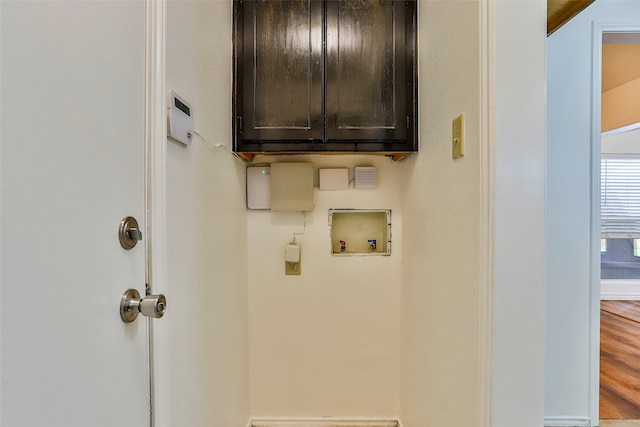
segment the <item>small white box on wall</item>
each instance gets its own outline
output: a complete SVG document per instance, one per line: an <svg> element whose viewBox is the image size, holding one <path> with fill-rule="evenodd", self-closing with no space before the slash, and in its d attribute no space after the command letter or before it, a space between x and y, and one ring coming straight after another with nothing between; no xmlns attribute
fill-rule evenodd
<svg viewBox="0 0 640 427"><path fill-rule="evenodd" d="M346 168L333 168L329 169L319 169L319 186L320 190L347 190L349 186L349 170Z"/></svg>
<svg viewBox="0 0 640 427"><path fill-rule="evenodd" d="M376 167L354 167L355 177L355 189L376 189Z"/></svg>
<svg viewBox="0 0 640 427"><path fill-rule="evenodd" d="M247 209L270 209L270 167L266 166L254 166L252 167L247 167L247 174L246 179L247 189Z"/></svg>
<svg viewBox="0 0 640 427"><path fill-rule="evenodd" d="M194 133L194 121L190 104L188 103L182 98L172 91L169 95L169 105L167 119L167 136L180 142L186 145L190 144Z"/></svg>

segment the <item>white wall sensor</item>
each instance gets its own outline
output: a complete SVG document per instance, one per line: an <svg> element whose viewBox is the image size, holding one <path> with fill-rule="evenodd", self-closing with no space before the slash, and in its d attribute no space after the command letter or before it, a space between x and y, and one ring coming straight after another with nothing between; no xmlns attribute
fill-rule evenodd
<svg viewBox="0 0 640 427"><path fill-rule="evenodd" d="M183 99L174 92L172 91L169 96L169 102L167 126L168 136L184 144L189 144L191 143L194 130L194 123L191 106Z"/></svg>
<svg viewBox="0 0 640 427"><path fill-rule="evenodd" d="M252 166L247 168L246 182L247 188L247 209L270 209L270 166Z"/></svg>

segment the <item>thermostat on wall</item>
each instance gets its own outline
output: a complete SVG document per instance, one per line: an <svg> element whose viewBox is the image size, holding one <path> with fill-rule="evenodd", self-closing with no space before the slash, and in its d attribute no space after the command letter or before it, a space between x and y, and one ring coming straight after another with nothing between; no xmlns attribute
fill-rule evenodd
<svg viewBox="0 0 640 427"><path fill-rule="evenodd" d="M183 99L174 92L172 91L169 96L168 121L167 119L168 136L184 144L190 144L191 142L194 130L194 123L191 106Z"/></svg>

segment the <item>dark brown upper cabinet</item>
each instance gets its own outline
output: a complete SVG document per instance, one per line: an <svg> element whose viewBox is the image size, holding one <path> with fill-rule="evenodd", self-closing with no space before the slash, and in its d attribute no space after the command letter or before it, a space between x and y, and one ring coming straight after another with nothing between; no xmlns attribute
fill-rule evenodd
<svg viewBox="0 0 640 427"><path fill-rule="evenodd" d="M234 80L233 107L234 151L251 160L254 154L296 153L368 153L392 155L397 159L417 150L416 0L234 0Z"/></svg>

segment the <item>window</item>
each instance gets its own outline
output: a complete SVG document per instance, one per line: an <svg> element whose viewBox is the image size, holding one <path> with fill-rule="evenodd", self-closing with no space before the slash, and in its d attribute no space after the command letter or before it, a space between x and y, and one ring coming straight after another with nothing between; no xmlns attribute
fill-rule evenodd
<svg viewBox="0 0 640 427"><path fill-rule="evenodd" d="M613 158L603 157L601 161L601 239L601 278L606 279L627 279L640 278L640 158Z"/></svg>
<svg viewBox="0 0 640 427"><path fill-rule="evenodd" d="M603 238L640 238L640 158L607 158L603 157L601 161L601 232Z"/></svg>

